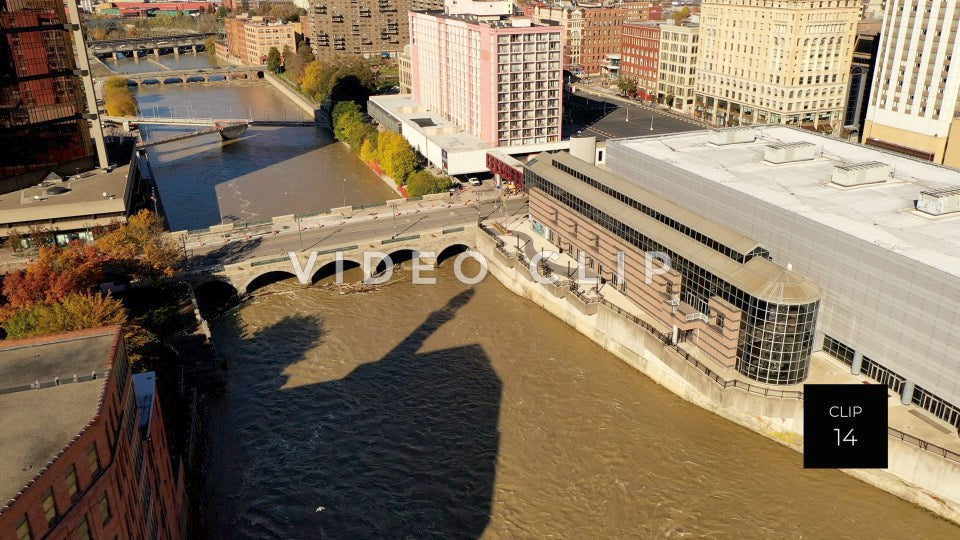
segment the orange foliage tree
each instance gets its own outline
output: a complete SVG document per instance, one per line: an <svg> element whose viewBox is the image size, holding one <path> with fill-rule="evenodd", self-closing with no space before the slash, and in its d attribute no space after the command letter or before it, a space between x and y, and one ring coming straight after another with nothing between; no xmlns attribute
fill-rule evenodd
<svg viewBox="0 0 960 540"><path fill-rule="evenodd" d="M0 308L0 319L14 310L28 308L38 303L54 303L71 294L89 290L98 284L103 274L104 255L94 245L75 242L64 248L53 246L45 246L40 248L37 259L25 269L7 274L3 282L2 292L8 303Z"/></svg>

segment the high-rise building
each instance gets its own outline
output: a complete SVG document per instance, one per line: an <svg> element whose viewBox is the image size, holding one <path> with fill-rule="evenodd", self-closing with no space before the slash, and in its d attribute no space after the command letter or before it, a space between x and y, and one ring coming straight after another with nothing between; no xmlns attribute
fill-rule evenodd
<svg viewBox="0 0 960 540"><path fill-rule="evenodd" d="M774 2L759 2L755 0L705 0L702 5L695 96L695 115L708 123L721 126L748 124L789 124L836 132L842 125L852 52L856 37L861 5L859 0L781 0Z"/></svg>
<svg viewBox="0 0 960 540"><path fill-rule="evenodd" d="M410 16L412 92L415 101L461 127L489 146L512 146L560 141L562 74L561 49L561 29L556 25L536 25L526 18L498 18L490 20L467 16L453 16L436 13L412 12Z"/></svg>
<svg viewBox="0 0 960 540"><path fill-rule="evenodd" d="M185 537L184 474L183 462L172 462L153 373L131 374L119 326L6 342L0 345L0 456L0 538L37 539L148 538L174 540Z"/></svg>
<svg viewBox="0 0 960 540"><path fill-rule="evenodd" d="M673 19L661 25L657 96L659 101L679 112L693 113L699 34L699 25L688 23L677 23Z"/></svg>
<svg viewBox="0 0 960 540"><path fill-rule="evenodd" d="M409 42L409 32L408 11L442 9L443 0L314 0L309 11L309 25L305 32L309 37L314 54L321 59L330 59L338 56L361 55L368 57L394 56L402 50L404 45Z"/></svg>
<svg viewBox="0 0 960 540"><path fill-rule="evenodd" d="M868 144L960 168L960 20L960 0L933 2L914 0L891 1L886 3L875 75L862 140Z"/></svg>
<svg viewBox="0 0 960 540"><path fill-rule="evenodd" d="M72 174L95 167L98 153L102 166L107 166L101 131L96 116L96 104L82 37L80 33L76 1L71 0L66 8L63 0L7 0L0 3L0 149L0 193L16 190L37 182L52 170L60 174ZM90 120L95 123L96 149L90 131ZM87 116L88 107L95 114Z"/></svg>
<svg viewBox="0 0 960 540"><path fill-rule="evenodd" d="M660 51L660 24L653 22L637 22L629 21L624 23L621 36L621 51L620 76L635 80L637 85L637 95L639 99L652 101L657 94Z"/></svg>

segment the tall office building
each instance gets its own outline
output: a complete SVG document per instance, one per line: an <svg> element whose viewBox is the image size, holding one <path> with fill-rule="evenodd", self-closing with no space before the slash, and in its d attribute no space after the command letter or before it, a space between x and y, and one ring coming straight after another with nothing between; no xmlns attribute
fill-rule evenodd
<svg viewBox="0 0 960 540"><path fill-rule="evenodd" d="M410 14L411 40L410 56L413 99L491 146L513 146L560 141L562 68L561 57L561 28L556 25L536 25L526 18L497 17L489 19L470 16L415 12Z"/></svg>
<svg viewBox="0 0 960 540"><path fill-rule="evenodd" d="M842 124L852 51L855 41L861 6L859 0L705 0L702 5L695 99L695 115L712 124L722 126L746 124L782 124L799 125L837 132Z"/></svg>
<svg viewBox="0 0 960 540"><path fill-rule="evenodd" d="M309 36L314 54L321 59L330 59L338 56L359 55L370 57L393 56L402 51L405 44L409 42L408 12L415 10L442 9L443 0L316 0L310 7L308 28L305 33Z"/></svg>
<svg viewBox="0 0 960 540"><path fill-rule="evenodd" d="M848 90L844 123L844 128L852 130L860 130L864 125L876 63L876 56L881 25L881 21L862 21L858 26L858 32L852 59L850 82Z"/></svg>
<svg viewBox="0 0 960 540"><path fill-rule="evenodd" d="M22 188L35 182L52 170L62 174L70 174L95 166L95 150L85 109L84 79L92 98L92 90L83 42L77 25L75 29L71 24L77 17L75 0L71 0L71 17L62 0L0 0L0 149L0 194ZM101 165L105 165L105 151L98 145L101 152Z"/></svg>
<svg viewBox="0 0 960 540"><path fill-rule="evenodd" d="M960 40L957 35L960 27L960 0L890 0L886 4L876 69L862 140L868 144L960 168Z"/></svg>

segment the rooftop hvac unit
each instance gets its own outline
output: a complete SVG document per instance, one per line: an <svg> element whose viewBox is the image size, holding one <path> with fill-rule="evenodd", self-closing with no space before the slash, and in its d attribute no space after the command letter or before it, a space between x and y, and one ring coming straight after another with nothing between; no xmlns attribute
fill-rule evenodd
<svg viewBox="0 0 960 540"><path fill-rule="evenodd" d="M885 163L874 161L866 162L836 165L832 174L832 182L840 186L849 187L886 182L892 175L892 167Z"/></svg>
<svg viewBox="0 0 960 540"><path fill-rule="evenodd" d="M742 143L751 143L755 141L757 136L756 129L751 127L740 127L721 130L715 130L710 133L709 143L720 146Z"/></svg>
<svg viewBox="0 0 960 540"><path fill-rule="evenodd" d="M791 143L772 144L767 146L764 153L764 160L775 164L779 164L811 160L816 157L817 146L808 142L797 142Z"/></svg>
<svg viewBox="0 0 960 540"><path fill-rule="evenodd" d="M934 216L938 216L960 211L960 188L946 188L944 189L930 190L921 192L917 204L917 210Z"/></svg>

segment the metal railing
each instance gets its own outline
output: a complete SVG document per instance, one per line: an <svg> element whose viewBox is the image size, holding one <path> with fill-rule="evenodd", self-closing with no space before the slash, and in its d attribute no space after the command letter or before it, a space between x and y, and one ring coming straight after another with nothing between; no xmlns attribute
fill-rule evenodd
<svg viewBox="0 0 960 540"><path fill-rule="evenodd" d="M888 436L895 438L940 456L946 459L954 462L960 464L960 454L951 451L934 444L918 438L891 427L888 427Z"/></svg>

